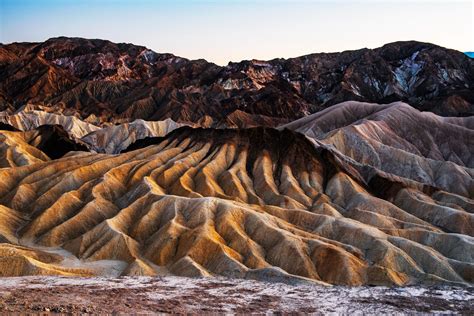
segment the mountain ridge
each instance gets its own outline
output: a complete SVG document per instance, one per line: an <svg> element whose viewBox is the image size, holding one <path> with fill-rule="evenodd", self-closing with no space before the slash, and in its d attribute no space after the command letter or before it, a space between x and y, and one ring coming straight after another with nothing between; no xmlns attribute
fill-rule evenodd
<svg viewBox="0 0 474 316"><path fill-rule="evenodd" d="M474 282L474 200L472 133L470 118L446 118L414 109L403 103L380 105L351 101L340 104L276 129L269 127L242 129L193 128L186 126L174 130L162 137L140 142L131 150L116 155L79 151L74 147L62 157L53 160L41 150L41 142L28 142L28 136L39 132L0 131L0 240L1 271L6 275L66 275L70 276L117 275L172 275L201 277L222 276L273 281L350 285L433 285L437 284L470 285ZM420 129L424 131L423 137L417 138Z"/></svg>
<svg viewBox="0 0 474 316"><path fill-rule="evenodd" d="M144 47L131 44L116 44L109 41L59 37L40 43L19 43L0 46L0 109L12 113L26 105L51 107L56 113L60 112L86 119L90 117L99 122L122 123L136 119L155 120L171 119L179 123L191 123L206 127L228 127L277 126L344 101L352 100L381 103L400 101L407 102L416 108L445 116L468 116L474 114L474 61L462 53L431 44L411 41L390 43L375 49L364 49L332 53L316 53L288 59L275 59L267 61L248 60L221 66L202 60L190 60L170 54L158 54Z"/></svg>
<svg viewBox="0 0 474 316"><path fill-rule="evenodd" d="M473 285L474 273L474 61L462 53L424 42L395 42L376 48L265 61L251 60L220 66L201 60L193 61L170 54L158 54L142 46L107 41L60 37L37 44L0 45L0 274L4 276L43 275L88 276L120 276L130 275L210 277L215 276L327 285Z"/></svg>

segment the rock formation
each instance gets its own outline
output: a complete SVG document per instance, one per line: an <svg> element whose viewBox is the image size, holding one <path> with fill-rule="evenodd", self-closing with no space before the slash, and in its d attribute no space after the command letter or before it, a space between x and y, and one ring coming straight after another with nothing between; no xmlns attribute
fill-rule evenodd
<svg viewBox="0 0 474 316"><path fill-rule="evenodd" d="M340 102L353 100L383 103L404 101L421 110L427 110L445 116L468 116L474 114L474 61L463 53L426 43L412 42L395 42L376 49L363 49L338 53L320 53L295 58L266 61L249 60L221 67L203 60L189 60L169 54L158 54L144 47L127 44L115 44L108 41L61 37L48 40L42 43L16 43L0 46L0 110L13 112L29 104L53 107L55 113L74 115L90 122L102 122L121 123L141 119L156 121L171 119L176 122L193 123L205 127L233 127L276 126L318 111Z"/></svg>
<svg viewBox="0 0 474 316"><path fill-rule="evenodd" d="M371 104L358 102L346 102L280 127L280 129L287 128L300 132L319 143L328 145L346 158L350 159L362 169L369 166L405 180L413 181L470 197L474 197L474 117L450 118L440 117L428 112L420 112L406 104L398 102L386 105Z"/></svg>
<svg viewBox="0 0 474 316"><path fill-rule="evenodd" d="M115 125L105 124L96 125L85 122L73 116L69 116L36 110L26 109L11 115L5 112L0 113L0 130L33 131L43 126L56 126L57 129L61 129L65 140L67 138L74 142L86 147L85 150L113 154L121 152L131 144L142 138L163 136L175 129L181 126L190 124L177 123L169 119L162 121L152 121L136 120L132 122ZM65 151L71 151L67 147Z"/></svg>
<svg viewBox="0 0 474 316"><path fill-rule="evenodd" d="M293 279L335 284L432 284L440 282L472 283L474 276L474 202L472 198L472 178L458 177L458 189L443 188L390 173L369 164L362 167L336 142L329 146L330 137L316 141L285 128L280 131L269 128L237 129L209 129L182 127L161 138L156 138L145 147L117 155L71 152L63 158L52 160L28 143L10 140L25 133L6 131L0 132L5 139L0 153L5 156L10 152L23 153L13 157L11 167L0 169L0 204L2 220L1 238L5 241L3 262L24 262L15 270L9 270L9 275L42 274L91 275L105 269L102 264L117 262L114 267L126 274L201 276L219 275L260 279ZM345 103L324 114L328 134L334 135L355 122L392 108L404 108L403 104L383 105ZM428 117L457 126L470 124L466 119L443 119L429 113ZM62 256L81 259L73 268L61 260ZM465 172L471 172L471 157L463 157ZM366 135L366 142L372 142L374 135ZM463 127L466 134L473 131L467 127ZM304 126L299 121L292 126Z"/></svg>
<svg viewBox="0 0 474 316"><path fill-rule="evenodd" d="M226 276L274 281L353 285L474 284L474 61L462 53L425 43L399 41L379 48L265 61L250 60L221 67L202 60L192 61L169 54L158 54L143 47L98 40L58 38L41 43L16 43L0 46L0 276L31 275L105 276L134 275Z"/></svg>

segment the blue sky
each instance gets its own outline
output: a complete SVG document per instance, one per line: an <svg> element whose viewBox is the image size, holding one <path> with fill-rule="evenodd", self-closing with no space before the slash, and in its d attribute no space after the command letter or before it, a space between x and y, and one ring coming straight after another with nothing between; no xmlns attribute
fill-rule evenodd
<svg viewBox="0 0 474 316"><path fill-rule="evenodd" d="M39 41L58 36L73 36L108 39L117 42L129 42L146 46L158 52L169 52L192 59L203 58L222 65L228 62L251 58L266 59L281 57L293 57L315 52L327 52L380 46L388 42L399 40L417 40L430 42L463 51L474 51L474 12L473 1L409 0L390 1L374 0L293 1L285 0L207 0L137 0L133 1L121 0L0 0L0 42L7 43L17 41Z"/></svg>

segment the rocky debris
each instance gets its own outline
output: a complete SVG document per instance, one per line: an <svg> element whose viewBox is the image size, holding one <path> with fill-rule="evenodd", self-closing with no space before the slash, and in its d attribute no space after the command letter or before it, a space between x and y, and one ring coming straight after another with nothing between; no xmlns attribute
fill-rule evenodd
<svg viewBox="0 0 474 316"><path fill-rule="evenodd" d="M363 49L338 53L312 54L295 58L266 61L252 60L233 63L223 67L201 60L192 61L169 54L159 54L143 47L130 44L116 44L108 41L61 37L50 39L42 43L16 43L0 46L0 110L14 112L29 103L54 108L56 113L75 116L87 120L112 123L130 122L136 119L159 121L170 119L179 123L197 124L202 127L235 127L276 126L310 114L344 101L352 100L382 103L405 101L418 109L446 116L468 116L474 114L474 61L463 53L426 43L414 42L395 42L376 49Z"/></svg>
<svg viewBox="0 0 474 316"><path fill-rule="evenodd" d="M73 278L51 277L4 278L0 283L0 311L4 313L52 313L109 314L113 313L128 314L172 313L213 314L217 313L260 314L276 313L291 314L297 313L306 314L336 313L341 314L366 313L370 314L401 313L454 313L469 314L473 313L474 292L472 288L438 287L405 287L401 288L371 287L324 287L305 284L293 285L221 278L190 278L168 277L153 278L147 277L119 278Z"/></svg>

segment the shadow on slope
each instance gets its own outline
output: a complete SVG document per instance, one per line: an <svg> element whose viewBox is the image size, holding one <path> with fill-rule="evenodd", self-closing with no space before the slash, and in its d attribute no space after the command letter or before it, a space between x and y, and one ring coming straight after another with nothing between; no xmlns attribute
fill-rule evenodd
<svg viewBox="0 0 474 316"><path fill-rule="evenodd" d="M72 139L62 126L58 125L43 125L31 131L25 132L25 140L31 145L39 149L52 159L57 159L62 157L72 151L90 151L84 143L78 142Z"/></svg>

